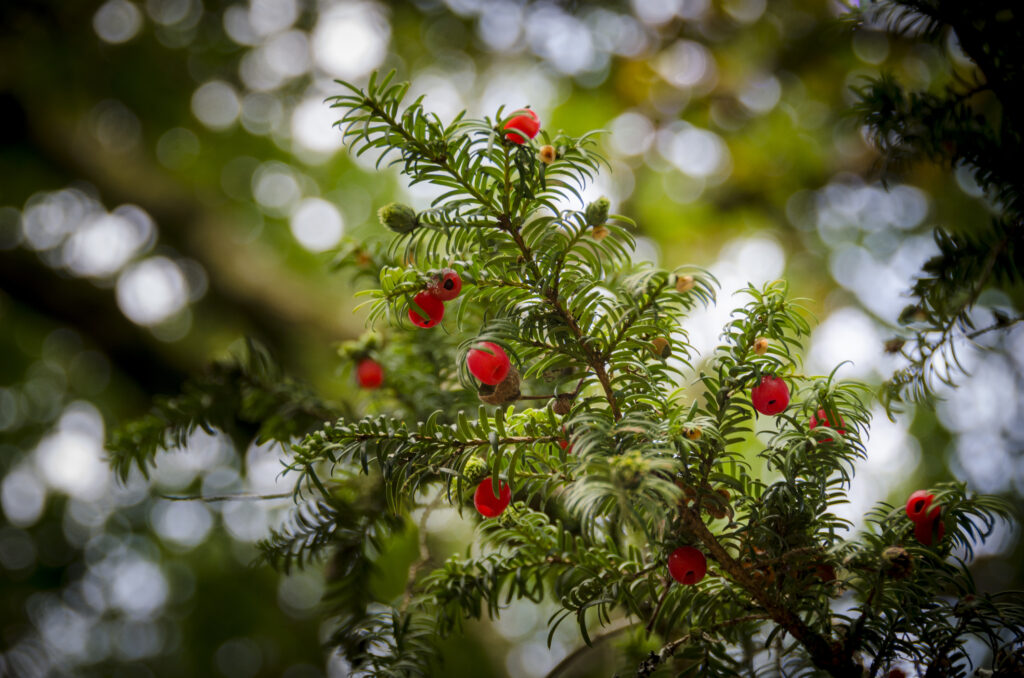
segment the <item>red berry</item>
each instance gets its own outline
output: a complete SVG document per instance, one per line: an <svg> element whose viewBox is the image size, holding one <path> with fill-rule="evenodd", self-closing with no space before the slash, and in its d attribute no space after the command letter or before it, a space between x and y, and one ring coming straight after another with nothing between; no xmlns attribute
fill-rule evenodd
<svg viewBox="0 0 1024 678"><path fill-rule="evenodd" d="M383 371L381 365L374 360L369 358L365 358L359 362L356 371L357 381L362 388L371 389L375 389L381 385L383 378Z"/></svg>
<svg viewBox="0 0 1024 678"><path fill-rule="evenodd" d="M945 533L944 523L941 519L941 507L936 506L928 514L927 518L917 521L915 525L914 532L915 538L921 543L926 546L930 546L936 541L941 541Z"/></svg>
<svg viewBox="0 0 1024 678"><path fill-rule="evenodd" d="M412 301L427 314L425 318L414 306L410 306L408 313L411 321L420 328L430 328L438 324L444 316L444 306L443 301L429 292L425 291L417 294Z"/></svg>
<svg viewBox="0 0 1024 678"><path fill-rule="evenodd" d="M451 269L444 269L438 274L437 278L428 291L434 296L443 301L448 301L454 299L460 294L462 286L461 278L455 270Z"/></svg>
<svg viewBox="0 0 1024 678"><path fill-rule="evenodd" d="M491 342L483 342L479 344L480 348L471 349L467 355L467 365L470 372L484 384L497 385L505 378L510 369L510 362L504 350L499 346Z"/></svg>
<svg viewBox="0 0 1024 678"><path fill-rule="evenodd" d="M846 435L845 425L845 421L840 417L839 427L833 427L827 417L824 409L819 409L816 414L811 416L809 424L811 431L819 425L832 428L841 435ZM830 437L821 439L821 442L831 442L833 439Z"/></svg>
<svg viewBox="0 0 1024 678"><path fill-rule="evenodd" d="M517 144L523 144L529 139L533 139L537 134L540 128L540 122L536 113L529 109L522 109L518 113L506 122L503 129L516 130L515 132L509 132L505 134L505 138Z"/></svg>
<svg viewBox="0 0 1024 678"><path fill-rule="evenodd" d="M668 557L668 568L671 576L677 581L685 585L694 585L703 579L707 570L707 562L703 553L694 547L686 546L675 549Z"/></svg>
<svg viewBox="0 0 1024 678"><path fill-rule="evenodd" d="M751 389L751 398L754 409L764 415L776 415L784 411L789 403L789 394L788 387L785 381L779 377L768 375L764 375L759 384Z"/></svg>
<svg viewBox="0 0 1024 678"><path fill-rule="evenodd" d="M493 490L492 480L489 476L481 482L475 492L474 499L474 504L479 513L486 517L495 517L501 514L511 501L511 492L509 486L505 483L499 481L499 496L496 497Z"/></svg>
<svg viewBox="0 0 1024 678"><path fill-rule="evenodd" d="M912 493L908 499L905 507L906 513L909 519L916 523L921 522L926 516L933 500L934 500L934 495L924 490L919 490Z"/></svg>

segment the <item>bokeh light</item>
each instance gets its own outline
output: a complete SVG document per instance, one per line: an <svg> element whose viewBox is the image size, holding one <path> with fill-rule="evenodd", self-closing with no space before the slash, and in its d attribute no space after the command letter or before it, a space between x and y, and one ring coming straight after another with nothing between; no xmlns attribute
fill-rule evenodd
<svg viewBox="0 0 1024 678"><path fill-rule="evenodd" d="M390 27L379 6L374 3L357 2L349 4L336 5L321 13L312 35L314 62L329 76L347 80L358 79L379 66L385 58L390 38Z"/></svg>
<svg viewBox="0 0 1024 678"><path fill-rule="evenodd" d="M128 267L119 277L117 283L117 299L118 305L124 314L135 323L146 326L156 325L166 320L184 308L188 301L187 282L180 268L171 260L161 255L145 259Z"/></svg>
<svg viewBox="0 0 1024 678"><path fill-rule="evenodd" d="M344 224L339 210L329 202L318 198L307 198L297 206L291 217L291 231L298 242L307 249L313 252L319 252L329 249L337 244L344 232Z"/></svg>
<svg viewBox="0 0 1024 678"><path fill-rule="evenodd" d="M235 122L239 115L241 106L237 94L232 86L222 81L210 81L200 86L192 96L191 104L193 113L203 124L212 129L219 130L228 128Z"/></svg>
<svg viewBox="0 0 1024 678"><path fill-rule="evenodd" d="M146 213L133 206L125 206L111 214L101 213L82 222L65 244L63 250L64 264L77 275L99 278L112 276L152 241L155 235L154 225ZM137 216L135 220L128 218L128 213Z"/></svg>
<svg viewBox="0 0 1024 678"><path fill-rule="evenodd" d="M108 0L98 9L93 17L93 27L100 38L106 42L113 44L118 44L126 42L137 35L142 26L143 19L142 14L136 5L126 0Z"/></svg>
<svg viewBox="0 0 1024 678"><path fill-rule="evenodd" d="M342 146L342 137L334 126L337 116L333 110L323 104L322 97L308 97L294 108L291 120L291 135L298 147L298 151L307 151L319 155L324 159ZM309 154L303 154L303 158L310 158Z"/></svg>

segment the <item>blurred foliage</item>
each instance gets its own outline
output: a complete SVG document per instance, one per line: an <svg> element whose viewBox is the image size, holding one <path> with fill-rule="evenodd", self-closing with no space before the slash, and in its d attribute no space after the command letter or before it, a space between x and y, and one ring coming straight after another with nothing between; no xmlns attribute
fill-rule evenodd
<svg viewBox="0 0 1024 678"><path fill-rule="evenodd" d="M883 24L893 31L930 41L954 40L970 68L951 68L954 78L940 93L908 87L886 72L858 90L857 111L867 124L886 176L891 180L912 163L927 162L967 171L996 215L991 218L978 217L935 231L939 252L927 261L911 292L915 302L905 309L898 320L915 332L907 345L894 340L893 347L911 362L887 382L881 394L888 410L898 409L905 397L923 401L940 382L950 385L967 370L959 356L969 342L986 340L985 333L1008 329L1021 320L1009 303L992 311L988 327L978 328L975 308L981 295L992 288L1006 293L1009 299L1019 299L1021 288L1021 232L1024 227L1024 177L1016 159L1024 143L1024 115L1017 100L1024 66L1024 30L1013 2L999 2L976 5L939 0L919 1L881 0L851 14L850 19Z"/></svg>
<svg viewBox="0 0 1024 678"><path fill-rule="evenodd" d="M178 396L156 398L152 413L123 425L112 432L107 445L112 467L122 481L126 480L134 467L147 476L158 450L186 447L191 436L198 428L213 436L218 431L228 434L238 449L245 449L252 440L261 445L270 442L285 444L321 423L337 415L337 411L321 401L309 388L282 374L279 367L263 348L249 340L234 359L213 364L203 376L185 381Z"/></svg>

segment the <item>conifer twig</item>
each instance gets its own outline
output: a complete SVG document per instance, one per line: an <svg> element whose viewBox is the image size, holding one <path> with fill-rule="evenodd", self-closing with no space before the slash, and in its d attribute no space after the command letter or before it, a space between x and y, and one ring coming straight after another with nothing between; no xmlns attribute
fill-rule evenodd
<svg viewBox="0 0 1024 678"><path fill-rule="evenodd" d="M236 494L214 495L180 495L158 494L160 498L172 501L199 501L209 503L227 501L258 501L288 498L293 496L294 492L286 492L284 493L260 494L246 494L242 493Z"/></svg>

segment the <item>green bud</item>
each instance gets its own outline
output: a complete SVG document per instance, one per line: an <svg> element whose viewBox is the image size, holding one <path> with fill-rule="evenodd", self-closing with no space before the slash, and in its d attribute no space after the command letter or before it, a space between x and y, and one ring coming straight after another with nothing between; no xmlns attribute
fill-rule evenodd
<svg viewBox="0 0 1024 678"><path fill-rule="evenodd" d="M619 487L625 489L634 489L641 483L643 476L648 471L648 465L641 452L637 450L632 450L610 460L610 464L613 482Z"/></svg>
<svg viewBox="0 0 1024 678"><path fill-rule="evenodd" d="M595 201L587 205L585 212L586 222L589 226L596 227L602 226L607 220L610 206L610 202L608 198L602 196Z"/></svg>
<svg viewBox="0 0 1024 678"><path fill-rule="evenodd" d="M486 462L479 457L475 456L467 460L462 472L468 482L475 486L490 474L490 470Z"/></svg>
<svg viewBox="0 0 1024 678"><path fill-rule="evenodd" d="M378 216L382 225L397 233L407 233L418 227L418 220L416 212L409 206L399 203L391 203L381 208L378 212Z"/></svg>
<svg viewBox="0 0 1024 678"><path fill-rule="evenodd" d="M462 477L453 480L453 490L461 503L468 504L473 503L473 497L479 483L490 475L490 469L485 460L477 456L472 456L466 462L462 470Z"/></svg>
<svg viewBox="0 0 1024 678"><path fill-rule="evenodd" d="M357 356L361 348L358 342L354 341L346 341L339 345L338 350L339 356L347 360L352 360Z"/></svg>
<svg viewBox="0 0 1024 678"><path fill-rule="evenodd" d="M366 350L371 351L378 349L382 343L382 337L378 332L372 331L368 331L363 334L360 340Z"/></svg>
<svg viewBox="0 0 1024 678"><path fill-rule="evenodd" d="M341 357L347 360L354 360L366 357L373 353L381 347L382 341L381 335L374 331L368 331L359 337L359 339L342 342L338 347L338 352Z"/></svg>
<svg viewBox="0 0 1024 678"><path fill-rule="evenodd" d="M889 546L882 551L881 558L882 571L885 575L896 580L907 578L911 573L913 569L912 557L907 550L899 546Z"/></svg>
<svg viewBox="0 0 1024 678"><path fill-rule="evenodd" d="M517 527L519 523L519 510L516 503L512 502L508 507L498 518L498 522L501 527L508 529Z"/></svg>

